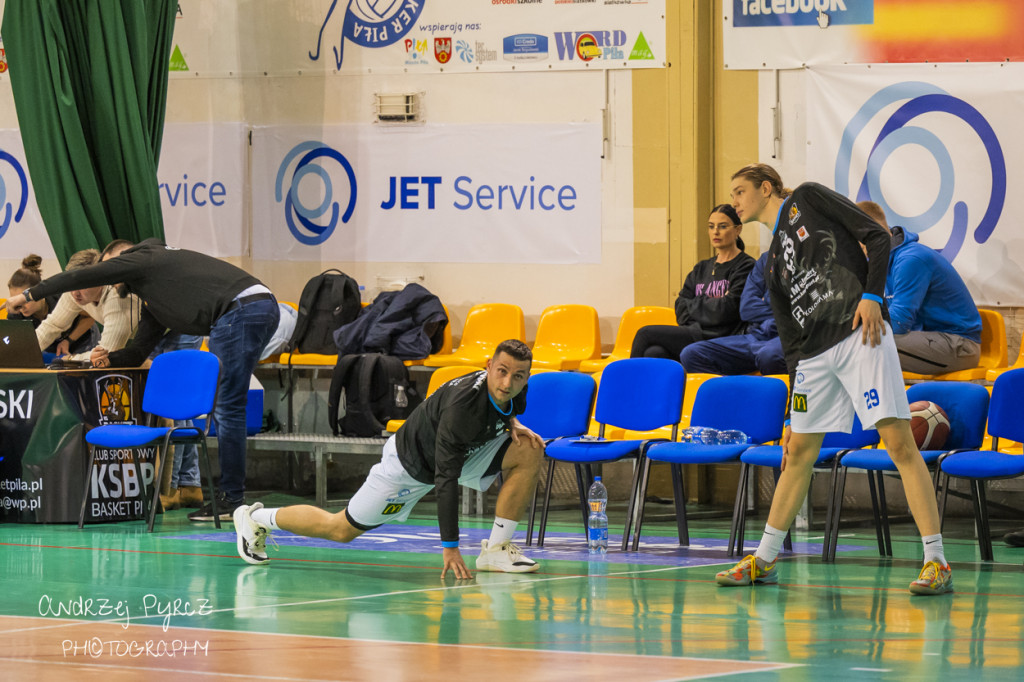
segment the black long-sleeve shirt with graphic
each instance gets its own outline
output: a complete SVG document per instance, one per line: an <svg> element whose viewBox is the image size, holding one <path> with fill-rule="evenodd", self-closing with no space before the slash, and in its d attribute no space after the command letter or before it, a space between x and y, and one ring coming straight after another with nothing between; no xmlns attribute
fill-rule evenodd
<svg viewBox="0 0 1024 682"><path fill-rule="evenodd" d="M227 309L238 293L261 282L250 274L231 264L198 252L170 247L156 239L147 239L111 259L86 267L57 274L30 288L35 298L77 289L122 283L142 300L144 306L136 334L126 347L110 354L111 366L135 366L142 363L168 329L186 334L207 335L216 321Z"/></svg>
<svg viewBox="0 0 1024 682"><path fill-rule="evenodd" d="M816 356L832 347L852 334L852 323L857 306L864 295L869 294L883 302L890 243L889 233L845 197L817 183L810 182L800 185L784 202L777 217L768 263L768 283L771 303L791 376L799 360ZM883 315L888 321L886 306L881 303ZM867 248L868 258L861 249L861 243Z"/></svg>
<svg viewBox="0 0 1024 682"><path fill-rule="evenodd" d="M499 412L490 399L486 382L486 371L481 371L457 378L443 385L415 409L396 434L396 444L399 459L404 469L417 481L435 484L438 519L442 541L457 541L459 537L458 514L459 490L458 481L465 463L475 450L510 430L513 419L526 409L526 388L512 399L510 415ZM487 474L497 473L499 466L492 465Z"/></svg>
<svg viewBox="0 0 1024 682"><path fill-rule="evenodd" d="M676 320L680 326L696 325L701 329L703 338L709 339L741 333L746 325L739 313L741 295L748 276L755 264L755 259L741 251L737 256L723 263L717 263L715 257L698 262L688 275L675 303Z"/></svg>

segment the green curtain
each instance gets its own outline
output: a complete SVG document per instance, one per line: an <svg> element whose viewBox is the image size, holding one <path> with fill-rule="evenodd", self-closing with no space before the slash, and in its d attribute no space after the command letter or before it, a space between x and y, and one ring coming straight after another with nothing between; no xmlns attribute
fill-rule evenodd
<svg viewBox="0 0 1024 682"><path fill-rule="evenodd" d="M35 197L53 247L62 266L74 251L103 246L116 237L135 241L164 235L157 179L157 171L165 111L169 59L177 4L176 0L6 0L1 32L7 53L13 95Z"/></svg>

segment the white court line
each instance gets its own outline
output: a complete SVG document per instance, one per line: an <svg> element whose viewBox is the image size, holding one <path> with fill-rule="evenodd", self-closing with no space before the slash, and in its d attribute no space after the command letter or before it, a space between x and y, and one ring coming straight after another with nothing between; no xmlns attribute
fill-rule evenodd
<svg viewBox="0 0 1024 682"><path fill-rule="evenodd" d="M228 608L208 610L207 614L237 612L288 607L338 603L393 596L487 587L479 583L468 581L464 584L452 585L343 597ZM107 623L114 624L131 623L155 619L160 620L166 619L166 614L154 614L149 616L132 615L128 618L121 618L101 620L87 620L2 631L3 634L73 627L85 623ZM519 583L524 585L537 583L576 579L589 579L593 577L608 577L681 570L690 567L682 566L670 566L651 569L611 572L595 575L579 574L545 577L540 577Z"/></svg>

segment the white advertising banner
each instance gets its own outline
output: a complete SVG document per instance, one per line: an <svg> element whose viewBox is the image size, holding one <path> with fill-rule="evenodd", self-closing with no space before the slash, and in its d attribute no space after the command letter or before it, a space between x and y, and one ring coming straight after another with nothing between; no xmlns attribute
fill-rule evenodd
<svg viewBox="0 0 1024 682"><path fill-rule="evenodd" d="M239 256L248 252L247 201L245 194L245 170L248 126L242 123L191 123L166 125L164 134L158 176L166 240L168 244L199 251L217 257Z"/></svg>
<svg viewBox="0 0 1024 682"><path fill-rule="evenodd" d="M4 258L19 260L32 253L48 258L56 257L39 215L25 157L20 131L16 130L0 130L0 251ZM6 288L0 296L7 296Z"/></svg>
<svg viewBox="0 0 1024 682"><path fill-rule="evenodd" d="M1024 214L1024 194L1006 191L1021 184L1015 179L1024 155L1024 136L1019 121L1024 102L1024 64L889 65L811 68L806 77L808 176L857 201L870 200L882 205L891 225L899 225L920 235L922 242L942 252L964 278L978 305L1024 306L1024 237L1019 228L1019 216Z"/></svg>
<svg viewBox="0 0 1024 682"><path fill-rule="evenodd" d="M171 71L192 72L182 75L370 73L419 73L589 69L657 68L665 66L665 0L299 0L241 3L236 0L180 0L171 63Z"/></svg>
<svg viewBox="0 0 1024 682"><path fill-rule="evenodd" d="M256 259L322 261L510 263L597 263L601 256L601 133L600 124L430 125L406 128L387 128L370 125L342 125L316 128L282 127L254 128L252 139L253 254Z"/></svg>
<svg viewBox="0 0 1024 682"><path fill-rule="evenodd" d="M220 257L244 255L248 249L246 224L245 163L247 126L241 123L201 124L168 124L164 133L158 179L167 243ZM55 256L36 204L19 130L0 130L0 250L6 258L19 259L31 252L50 259Z"/></svg>

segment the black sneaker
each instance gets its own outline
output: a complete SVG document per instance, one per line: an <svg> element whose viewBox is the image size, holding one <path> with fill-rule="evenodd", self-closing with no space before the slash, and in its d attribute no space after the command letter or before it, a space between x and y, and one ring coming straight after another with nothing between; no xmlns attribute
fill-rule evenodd
<svg viewBox="0 0 1024 682"><path fill-rule="evenodd" d="M233 521L233 512L239 507L245 504L244 499L240 499L236 501L228 501L222 494L218 492L217 497L217 510L220 521ZM187 515L189 520L195 522L214 522L213 505L208 502L199 509Z"/></svg>
<svg viewBox="0 0 1024 682"><path fill-rule="evenodd" d="M1006 534L1003 539L1005 543L1011 546L1018 547L1024 547L1024 529Z"/></svg>

